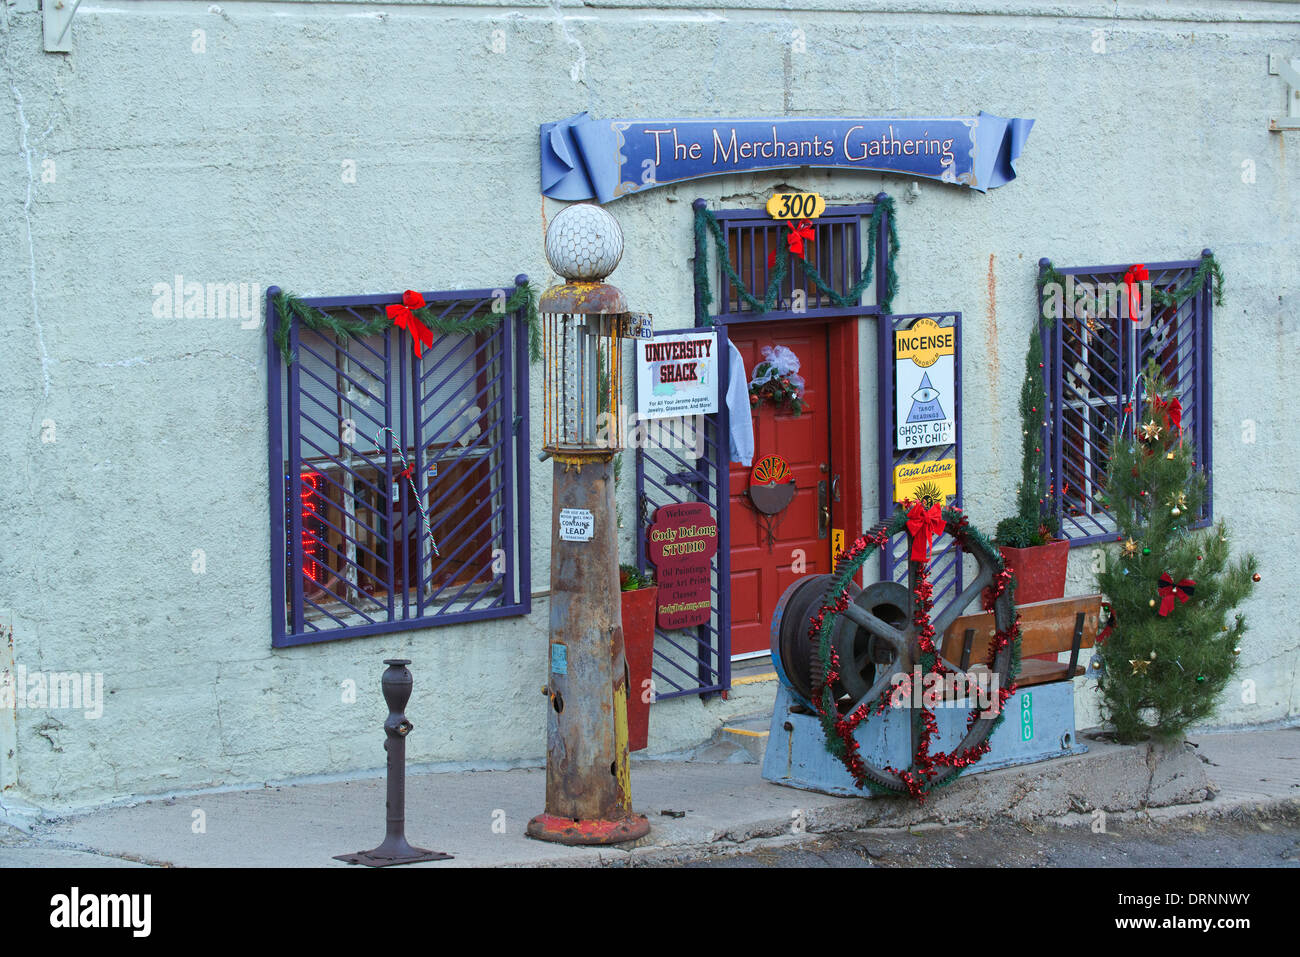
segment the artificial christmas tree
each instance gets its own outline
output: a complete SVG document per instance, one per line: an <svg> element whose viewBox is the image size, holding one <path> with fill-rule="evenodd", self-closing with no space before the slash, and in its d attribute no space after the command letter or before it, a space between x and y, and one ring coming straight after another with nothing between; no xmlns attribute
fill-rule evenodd
<svg viewBox="0 0 1300 957"><path fill-rule="evenodd" d="M1130 436L1124 429L1110 440L1110 465L1106 493L1116 518L1119 544L1118 561L1107 561L1096 579L1109 604L1109 637L1100 644L1102 711L1120 741L1129 742L1152 736L1168 741L1179 739L1190 724L1210 717L1235 668L1246 621L1242 615L1228 616L1252 592L1257 564L1252 554L1230 565L1227 529L1222 522L1210 529L1188 530L1200 514L1207 479L1193 460L1193 445L1182 430L1182 406L1152 361L1143 376L1142 407Z"/></svg>

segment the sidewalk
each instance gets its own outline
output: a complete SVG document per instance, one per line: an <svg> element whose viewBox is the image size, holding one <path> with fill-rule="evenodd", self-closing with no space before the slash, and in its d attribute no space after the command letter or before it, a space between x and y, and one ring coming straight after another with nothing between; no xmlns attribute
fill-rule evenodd
<svg viewBox="0 0 1300 957"><path fill-rule="evenodd" d="M451 853L456 859L419 867L615 865L671 863L758 845L748 843L790 834L800 824L810 833L872 827L971 824L997 819L1019 821L1162 808L1159 814L1221 813L1235 809L1300 806L1300 728L1201 734L1181 751L1157 759L1147 746L1121 746L1088 739L1089 754L964 777L920 806L907 799L837 798L763 782L752 752L761 735L724 735L685 761L642 760L632 763L634 805L650 817L652 833L633 847L572 848L529 840L522 834L528 820L544 808L545 771L541 769L412 774L408 777L407 834L413 844ZM347 867L331 857L372 847L384 836L385 781L376 776L336 782L289 784L252 790L199 794L95 811L35 826L30 834L0 829L0 867L75 866ZM200 818L205 832L193 833Z"/></svg>

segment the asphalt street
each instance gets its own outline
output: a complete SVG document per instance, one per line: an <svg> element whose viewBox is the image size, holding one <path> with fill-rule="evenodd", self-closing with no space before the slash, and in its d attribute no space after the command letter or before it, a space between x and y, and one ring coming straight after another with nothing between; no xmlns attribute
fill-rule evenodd
<svg viewBox="0 0 1300 957"><path fill-rule="evenodd" d="M1092 818L1067 826L1048 822L880 831L850 831L827 835L791 836L785 843L746 853L718 856L689 863L688 867L798 867L802 868L841 867L928 868L937 867L1183 867L1196 868L1245 867L1300 867L1300 812L1258 816L1246 811L1223 817L1202 816L1165 820L1124 820Z"/></svg>

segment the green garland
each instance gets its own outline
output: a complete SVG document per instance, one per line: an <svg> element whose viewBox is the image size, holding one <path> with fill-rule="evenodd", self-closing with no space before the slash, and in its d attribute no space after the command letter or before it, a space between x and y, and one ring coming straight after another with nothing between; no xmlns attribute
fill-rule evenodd
<svg viewBox="0 0 1300 957"><path fill-rule="evenodd" d="M1181 288L1169 293L1153 287L1152 301L1154 305L1164 308L1171 306L1179 306L1194 293L1202 289L1208 276L1212 276L1214 280L1212 290L1215 305L1223 306L1223 289L1224 281L1221 267L1212 254L1202 257L1201 262L1189 282Z"/></svg>
<svg viewBox="0 0 1300 957"><path fill-rule="evenodd" d="M1188 282L1180 287L1167 291L1152 287L1152 304L1161 308L1180 305L1193 294L1203 289L1208 277L1213 277L1212 295L1215 304L1222 306L1224 281L1221 266L1213 255L1203 255L1197 268ZM1040 307L1042 303L1044 286L1054 283L1061 287L1066 286L1066 276L1058 271L1049 262L1040 273L1038 284ZM1048 328L1052 328L1053 316L1043 316ZM1098 304L1094 296L1088 306L1094 310ZM1044 313L1040 308L1040 317Z"/></svg>
<svg viewBox="0 0 1300 957"><path fill-rule="evenodd" d="M337 316L309 305L302 299L289 292L280 292L273 298L279 321L275 333L275 340L287 365L295 361L289 344L291 323L325 334L332 334L338 337L360 338L382 333L393 324L382 306L375 306L376 316L369 320L343 316ZM530 281L517 287L500 311L492 310L467 318L451 318L440 316L432 304L412 312L430 330L445 334L475 334L493 329L500 323L501 317L525 308L529 332L528 346L530 361L535 362L541 358L541 336L536 291Z"/></svg>
<svg viewBox="0 0 1300 957"><path fill-rule="evenodd" d="M886 266L886 294L880 305L882 313L890 314L898 283L894 262L900 246L895 227L894 200L883 195L875 204L870 220L867 262L858 280L846 294L842 295L833 290L810 261L801 259L804 273L838 308L851 308L859 305L863 293L871 285L875 262L876 242L882 219L888 214L889 257ZM719 259L729 280L744 303L754 312L765 313L773 310L789 268L789 251L786 244L778 241L775 267L762 300L752 295L731 263L725 236L717 218L704 206L696 210L694 227L697 250L707 250L707 238L711 234ZM707 255L697 255L694 268L696 289L703 310L707 313L713 299L710 285Z"/></svg>

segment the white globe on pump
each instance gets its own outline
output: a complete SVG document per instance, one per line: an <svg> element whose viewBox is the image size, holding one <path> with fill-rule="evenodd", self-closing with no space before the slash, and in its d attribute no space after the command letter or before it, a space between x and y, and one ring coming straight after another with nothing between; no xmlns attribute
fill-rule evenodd
<svg viewBox="0 0 1300 957"><path fill-rule="evenodd" d="M556 273L571 282L591 282L603 280L617 267L623 253L624 239L621 228L613 216L601 207L590 204L576 204L563 209L551 222L546 230L545 251L548 261Z"/></svg>

